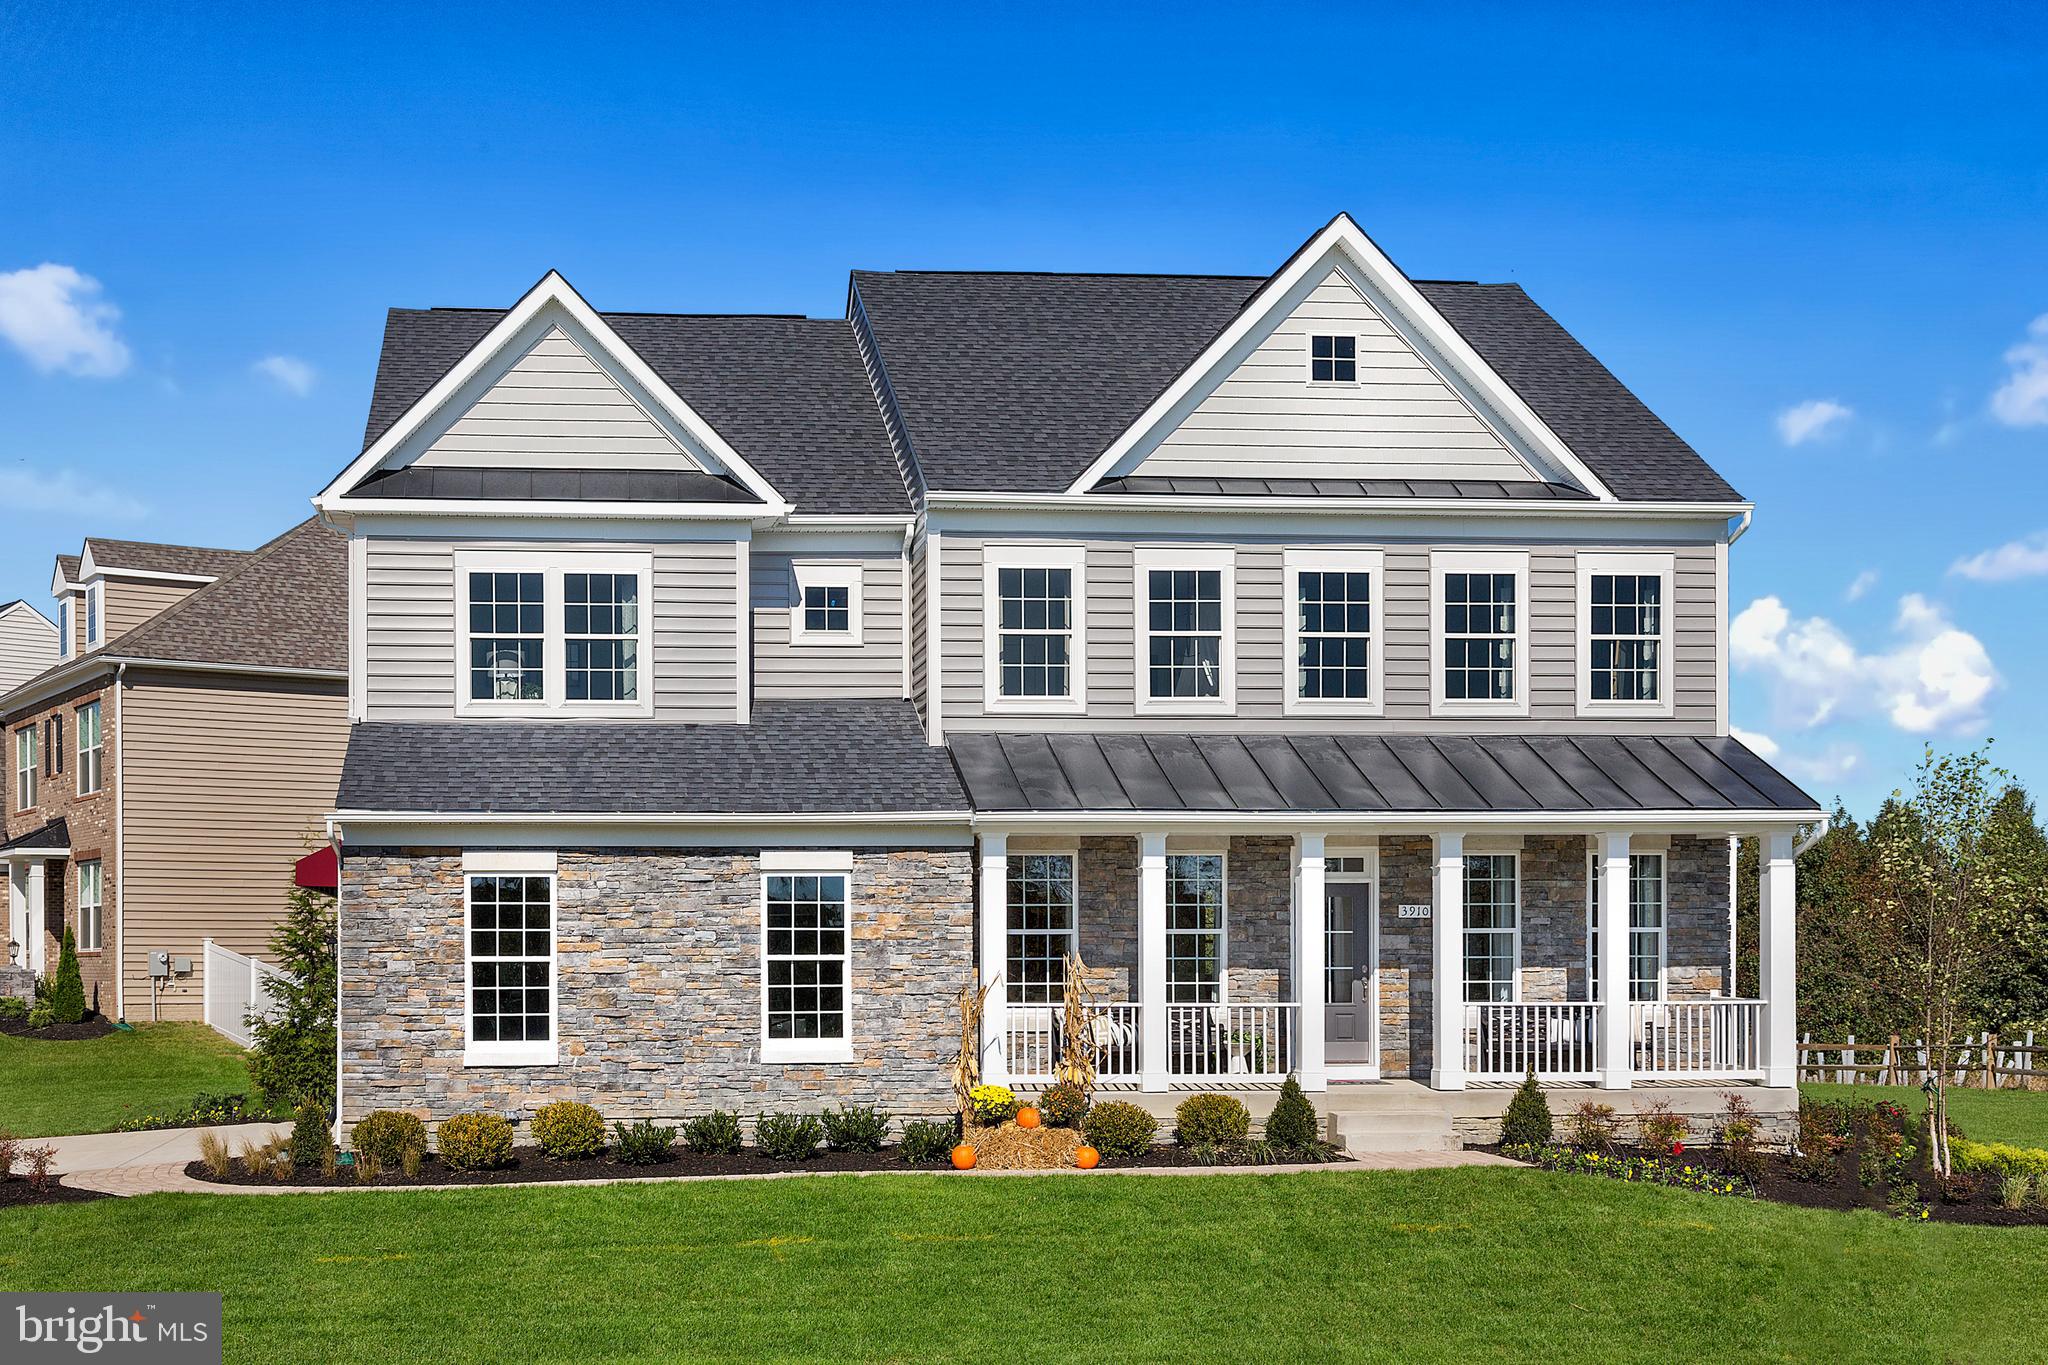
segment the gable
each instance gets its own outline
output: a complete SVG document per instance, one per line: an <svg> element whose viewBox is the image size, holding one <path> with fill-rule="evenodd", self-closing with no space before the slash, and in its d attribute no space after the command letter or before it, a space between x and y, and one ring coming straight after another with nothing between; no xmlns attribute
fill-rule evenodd
<svg viewBox="0 0 2048 1365"><path fill-rule="evenodd" d="M1121 466L1133 476L1258 477L1347 480L1380 479L1544 481L1543 476L1476 410L1474 404L1334 261L1297 284L1291 307L1276 307L1189 396L1182 416ZM1311 383L1310 340L1318 335L1347 339L1355 349L1356 382Z"/></svg>

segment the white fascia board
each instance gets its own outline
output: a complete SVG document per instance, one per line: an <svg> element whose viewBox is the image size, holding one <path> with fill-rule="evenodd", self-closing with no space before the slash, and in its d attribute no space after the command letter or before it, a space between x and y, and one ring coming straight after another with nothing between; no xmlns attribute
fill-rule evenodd
<svg viewBox="0 0 2048 1365"><path fill-rule="evenodd" d="M649 543L720 541L751 538L759 519L745 517L711 518L683 518L648 514L642 503L629 515L580 518L538 513L527 515L501 505L497 515L450 515L423 516L383 515L386 509L334 513L354 535L379 538L500 539L522 541L555 539L620 540Z"/></svg>
<svg viewBox="0 0 2048 1365"><path fill-rule="evenodd" d="M1616 501L1615 496L1526 403L1508 386L1348 215L1341 213L1303 245L1260 290L1257 299L1231 322L1067 490L1082 493L1104 479L1156 429L1173 419L1178 409L1251 334L1266 323L1310 274L1332 263L1351 266L1404 316L1397 320L1410 326L1443 355L1532 448L1577 480L1602 503Z"/></svg>
<svg viewBox="0 0 2048 1365"><path fill-rule="evenodd" d="M83 585L82 581L67 580L63 575L61 566L53 561L53 567L50 590L51 597L57 597L69 592L76 592L82 590Z"/></svg>
<svg viewBox="0 0 2048 1365"><path fill-rule="evenodd" d="M1194 495L1118 493L973 491L929 493L928 500L931 513L965 509L1061 512L1092 508L1169 512L1264 512L1355 517L1362 515L1592 517L1600 518L1728 520L1752 512L1755 504L1744 502L1661 502L1639 501L1600 503L1583 500L1452 499ZM1729 526L1718 527L1716 539L1727 538Z"/></svg>
<svg viewBox="0 0 2048 1365"><path fill-rule="evenodd" d="M342 496L321 505L322 512L357 516L490 518L527 520L546 518L581 520L684 520L769 523L783 514L774 507L724 503L528 501L500 499L417 499L353 498Z"/></svg>
<svg viewBox="0 0 2048 1365"><path fill-rule="evenodd" d="M203 586L218 581L218 576L185 574L156 571L129 569L115 566L93 563L89 574L82 560L81 569L81 579L101 578L180 585Z"/></svg>
<svg viewBox="0 0 2048 1365"><path fill-rule="evenodd" d="M440 380L352 462L314 500L322 510L342 510L341 499L427 423L550 306L559 309L608 354L684 430L777 515L787 514L791 506L739 453L635 352L558 272L550 271Z"/></svg>
<svg viewBox="0 0 2048 1365"><path fill-rule="evenodd" d="M1257 832L1279 830L1330 835L1461 831L1473 829L1510 830L1533 834L1586 833L1621 830L1710 833L1715 835L1783 832L1821 817L1817 809L1729 812L1708 810L1575 812L1571 813L1443 811L1437 812L1272 812L1108 811L990 812L974 816L973 828L1014 832L1083 830L1119 834L1234 831Z"/></svg>
<svg viewBox="0 0 2048 1365"><path fill-rule="evenodd" d="M18 611L25 612L54 634L57 630L57 625L25 599L20 599L0 611L0 618Z"/></svg>
<svg viewBox="0 0 2048 1365"><path fill-rule="evenodd" d="M729 814L684 815L552 814L522 815L338 811L327 817L328 834L343 841L385 846L485 844L493 848L516 847L541 849L613 844L635 847L709 847L752 846L841 848L913 846L971 847L973 838L965 812L907 812L884 815L846 814L736 816Z"/></svg>

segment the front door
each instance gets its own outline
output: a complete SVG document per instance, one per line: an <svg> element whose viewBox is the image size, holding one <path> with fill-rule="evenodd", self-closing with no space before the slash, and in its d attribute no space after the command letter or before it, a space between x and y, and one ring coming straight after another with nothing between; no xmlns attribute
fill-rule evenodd
<svg viewBox="0 0 2048 1365"><path fill-rule="evenodd" d="M1333 1069L1363 1067L1377 1063L1374 1017L1377 1006L1373 969L1372 886L1368 883L1331 883L1326 886L1326 1060Z"/></svg>

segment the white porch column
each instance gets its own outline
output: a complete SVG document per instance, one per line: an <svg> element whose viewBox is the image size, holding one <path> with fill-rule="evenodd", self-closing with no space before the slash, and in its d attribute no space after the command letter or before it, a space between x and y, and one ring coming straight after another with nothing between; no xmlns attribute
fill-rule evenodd
<svg viewBox="0 0 2048 1365"><path fill-rule="evenodd" d="M1464 834L1444 833L1435 836L1432 997L1434 1021L1431 1087L1440 1090L1465 1089L1463 954L1462 948L1464 909Z"/></svg>
<svg viewBox="0 0 2048 1365"><path fill-rule="evenodd" d="M1796 864L1792 831L1763 835L1760 862L1759 992L1764 1002L1763 1068L1765 1086L1791 1087L1797 1084L1796 985Z"/></svg>
<svg viewBox="0 0 2048 1365"><path fill-rule="evenodd" d="M979 984L986 988L980 1027L980 1053L981 1073L985 1083L1005 1084L1009 1077L1006 1047L1006 984L1003 979L1007 956L1007 835L1002 833L983 833L979 837L981 855L978 922L979 936Z"/></svg>
<svg viewBox="0 0 2048 1365"><path fill-rule="evenodd" d="M46 944L46 860L34 859L26 864L27 931L25 937L27 965L40 977L49 975Z"/></svg>
<svg viewBox="0 0 2048 1365"><path fill-rule="evenodd" d="M1166 982L1166 837L1163 833L1140 835L1139 892L1139 989L1141 1090L1166 1091L1169 1087Z"/></svg>
<svg viewBox="0 0 2048 1365"><path fill-rule="evenodd" d="M1305 834L1299 837L1298 897L1292 922L1295 995L1298 1005L1295 1069L1303 1090L1320 1091L1327 1089L1326 1059L1325 962L1325 835Z"/></svg>
<svg viewBox="0 0 2048 1365"><path fill-rule="evenodd" d="M1607 1089L1628 1089L1632 1084L1632 1063L1629 958L1630 835L1624 833L1604 833L1595 837L1598 874L1598 972L1600 989L1599 1042L1600 1086Z"/></svg>

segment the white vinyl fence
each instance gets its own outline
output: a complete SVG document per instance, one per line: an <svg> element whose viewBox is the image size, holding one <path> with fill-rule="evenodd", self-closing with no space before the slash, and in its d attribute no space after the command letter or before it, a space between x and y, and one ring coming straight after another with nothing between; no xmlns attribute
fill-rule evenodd
<svg viewBox="0 0 2048 1365"><path fill-rule="evenodd" d="M244 1019L253 1008L262 1014L276 1007L277 1001L272 992L272 983L283 979L283 973L268 964L219 945L209 938L204 941L203 1007L205 1023L245 1048L252 1040Z"/></svg>

